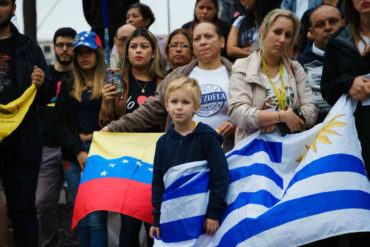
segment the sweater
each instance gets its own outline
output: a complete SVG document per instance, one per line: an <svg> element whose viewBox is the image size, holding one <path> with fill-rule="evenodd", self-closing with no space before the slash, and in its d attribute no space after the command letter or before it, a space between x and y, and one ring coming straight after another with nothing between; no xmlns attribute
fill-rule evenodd
<svg viewBox="0 0 370 247"><path fill-rule="evenodd" d="M163 177L170 168L179 165L191 162L207 160L208 166L210 170L210 183L209 181L210 194L206 217L212 219L219 220L221 213L226 207L225 199L229 182L229 174L227 162L223 151L221 147L223 137L215 132L212 128L205 124L199 122L194 131L184 137L176 131L172 124L165 134L161 136L157 143L154 161L154 165L152 187L152 203L154 208L153 212L154 218L153 226L159 226L160 212L161 203L165 188L164 187Z"/></svg>

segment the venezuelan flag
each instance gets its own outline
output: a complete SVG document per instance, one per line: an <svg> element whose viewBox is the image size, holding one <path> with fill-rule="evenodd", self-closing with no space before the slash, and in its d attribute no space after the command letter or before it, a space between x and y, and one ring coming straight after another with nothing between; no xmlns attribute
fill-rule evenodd
<svg viewBox="0 0 370 247"><path fill-rule="evenodd" d="M94 132L94 136L85 168L81 180L76 199L75 204L72 223L72 230L76 226L81 219L91 212L101 210L112 211L128 215L139 219L149 223L153 222L151 199L151 186L153 169L153 165L156 143L162 133L122 133Z"/></svg>

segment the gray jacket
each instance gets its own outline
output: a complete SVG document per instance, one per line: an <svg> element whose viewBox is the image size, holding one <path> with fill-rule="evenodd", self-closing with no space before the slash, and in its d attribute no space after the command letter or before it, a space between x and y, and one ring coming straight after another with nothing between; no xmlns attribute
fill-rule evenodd
<svg viewBox="0 0 370 247"><path fill-rule="evenodd" d="M168 129L172 121L170 117L167 113L164 102L165 92L167 85L171 78L175 76L180 75L188 76L193 69L198 65L198 60L196 59L189 64L178 68L165 77L156 90L155 97L146 99L146 102L133 112L123 116L119 119L108 124L108 128L113 132L142 132L148 129L159 127L164 131ZM232 64L225 58L221 57L222 63L226 66L229 76L231 72L231 68Z"/></svg>

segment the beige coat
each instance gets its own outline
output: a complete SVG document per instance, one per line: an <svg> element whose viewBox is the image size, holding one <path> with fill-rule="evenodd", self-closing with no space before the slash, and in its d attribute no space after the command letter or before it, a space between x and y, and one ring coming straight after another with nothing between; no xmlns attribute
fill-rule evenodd
<svg viewBox="0 0 370 247"><path fill-rule="evenodd" d="M261 61L260 51L256 50L249 57L237 60L233 66L228 95L229 107L228 113L231 117L232 122L237 126L235 142L237 142L248 136L260 128L259 111L263 107L266 95L265 92L265 87L260 77ZM305 128L313 126L317 118L317 107L313 99L311 89L308 83L307 77L303 69L298 62L283 57L283 63L288 75L288 81L293 91L294 95L293 108L300 108L306 119Z"/></svg>

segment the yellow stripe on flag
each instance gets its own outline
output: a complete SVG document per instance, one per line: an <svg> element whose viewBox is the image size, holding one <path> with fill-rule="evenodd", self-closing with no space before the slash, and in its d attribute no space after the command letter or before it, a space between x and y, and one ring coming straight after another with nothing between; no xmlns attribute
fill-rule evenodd
<svg viewBox="0 0 370 247"><path fill-rule="evenodd" d="M137 158L144 162L148 163L153 164L154 155L155 153L156 143L159 138L164 133L122 133L100 132L94 132L92 144L89 152L89 156L94 155L99 155L107 159L112 159L119 158L123 156L128 156Z"/></svg>

